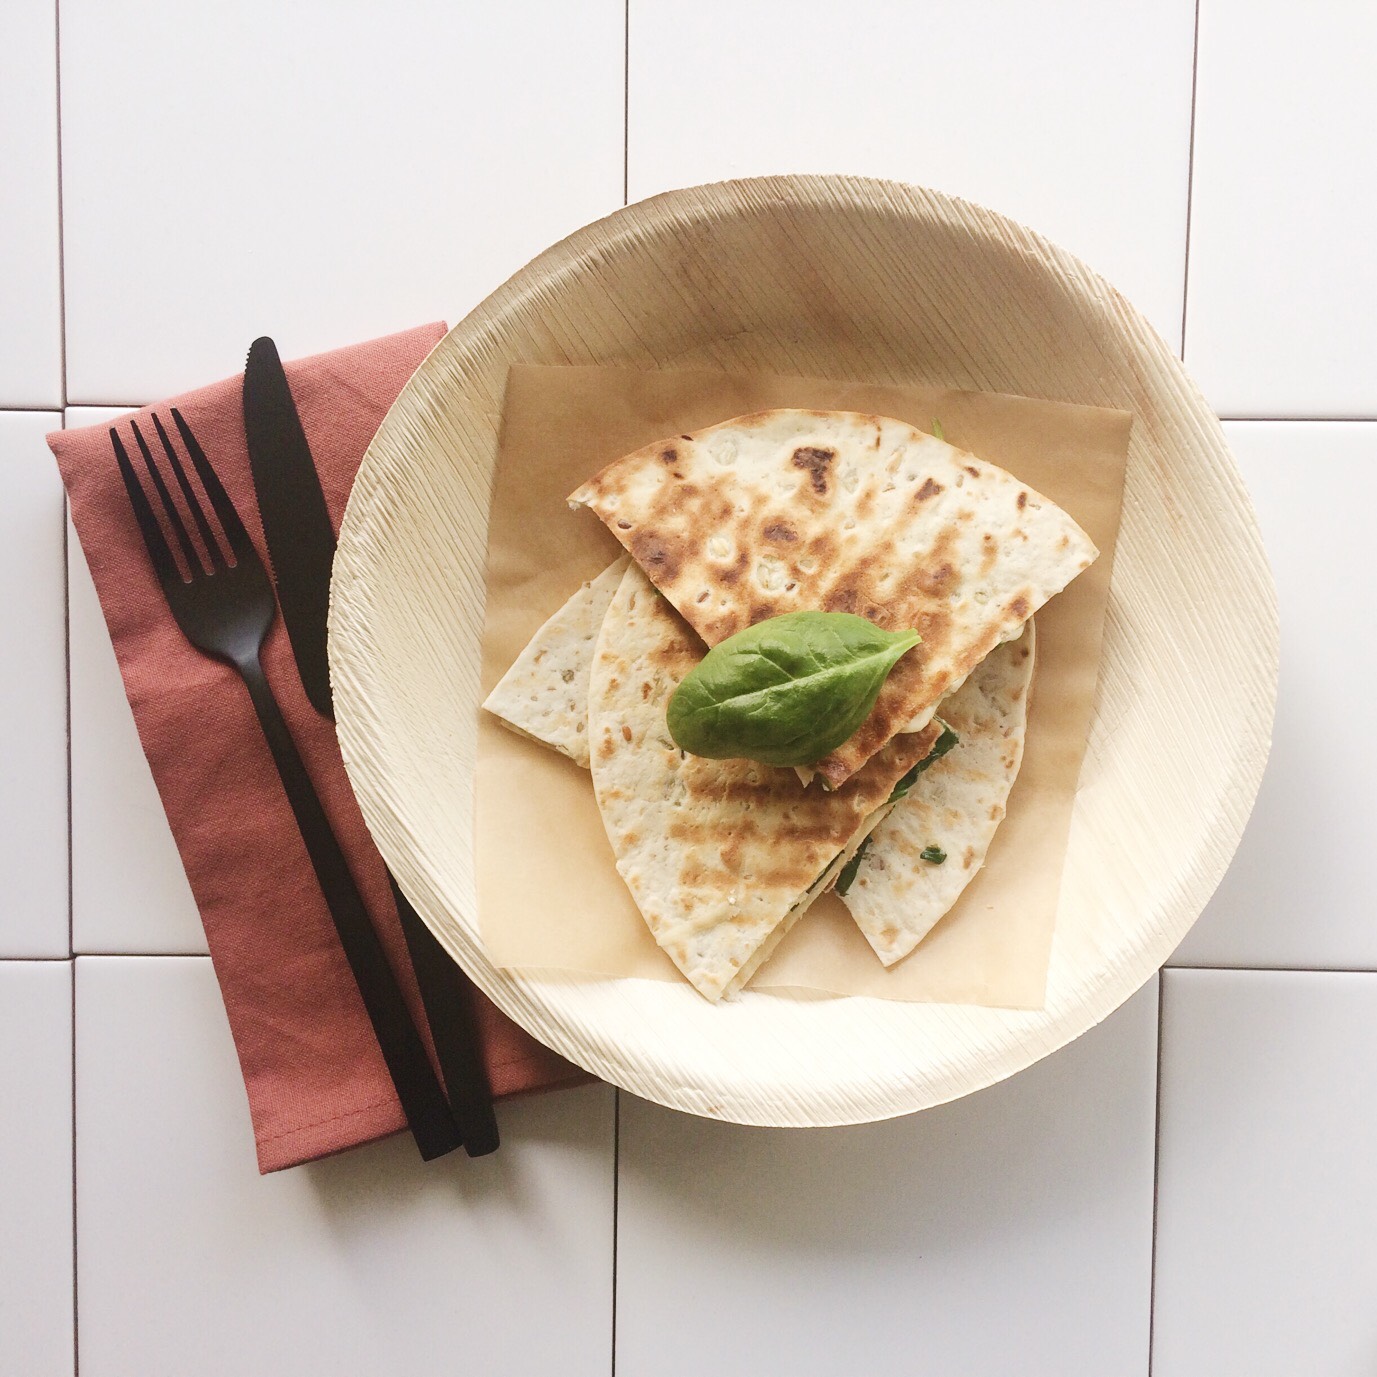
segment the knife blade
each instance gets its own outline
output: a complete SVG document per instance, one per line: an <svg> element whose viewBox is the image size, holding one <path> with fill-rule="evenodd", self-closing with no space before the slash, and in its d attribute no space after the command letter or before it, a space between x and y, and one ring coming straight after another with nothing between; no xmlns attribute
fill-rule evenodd
<svg viewBox="0 0 1377 1377"><path fill-rule="evenodd" d="M255 339L249 350L243 385L243 409L251 471L285 627L308 699L318 713L333 718L326 642L330 574L337 542L314 464L275 344L270 337Z"/></svg>
<svg viewBox="0 0 1377 1377"><path fill-rule="evenodd" d="M278 595L298 671L310 702L323 716L334 720L327 651L329 588L336 542L315 464L274 341L264 336L251 345L244 377L243 404L250 465ZM473 1012L473 986L417 913L389 873L391 887L457 1127L468 1156L484 1155L498 1148L499 1136Z"/></svg>

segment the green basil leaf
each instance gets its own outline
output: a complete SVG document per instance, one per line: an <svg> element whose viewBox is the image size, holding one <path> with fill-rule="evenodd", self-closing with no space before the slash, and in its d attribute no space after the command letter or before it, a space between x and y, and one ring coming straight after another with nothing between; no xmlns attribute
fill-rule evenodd
<svg viewBox="0 0 1377 1377"><path fill-rule="evenodd" d="M887 632L866 619L846 613L803 611L770 618L739 632L715 646L681 683L670 700L666 716L671 735L680 749L709 758L747 758L777 766L802 766L814 763L847 740L867 717L892 666L921 639L915 630Z"/></svg>
<svg viewBox="0 0 1377 1377"><path fill-rule="evenodd" d="M858 848L851 858L839 872L835 885L835 891L840 896L845 896L848 892L858 873L859 868L872 840L872 834L868 834L862 841Z"/></svg>
<svg viewBox="0 0 1377 1377"><path fill-rule="evenodd" d="M918 762L896 783L887 803L894 803L906 796L921 774L958 744L960 739L957 733L944 722L941 722L942 731L935 742L928 756Z"/></svg>
<svg viewBox="0 0 1377 1377"><path fill-rule="evenodd" d="M943 864L947 858L947 854L938 846L934 844L926 847L920 853L920 859L933 864Z"/></svg>

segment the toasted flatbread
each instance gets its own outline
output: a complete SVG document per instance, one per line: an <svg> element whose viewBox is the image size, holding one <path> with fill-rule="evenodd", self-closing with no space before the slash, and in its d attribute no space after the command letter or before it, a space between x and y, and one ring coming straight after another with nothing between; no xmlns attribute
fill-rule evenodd
<svg viewBox="0 0 1377 1377"><path fill-rule="evenodd" d="M916 628L924 639L892 671L867 719L849 741L814 766L829 786L839 786L899 732L918 730L995 646L1016 636L1029 617L1095 559L1098 551L1084 531L1057 505L1005 471L897 420L858 413L778 410L747 416L646 447L614 462L570 495L571 504L593 510L708 646L768 616L807 608L856 612L891 630Z"/></svg>
<svg viewBox="0 0 1377 1377"><path fill-rule="evenodd" d="M929 752L938 728L897 738L833 793L803 786L793 771L742 760L712 760L686 754L670 738L664 713L671 693L705 652L695 635L634 564L624 574L604 620L589 679L588 730L594 790L617 866L654 937L696 989L711 1001L737 992L851 854L903 775Z"/></svg>
<svg viewBox="0 0 1377 1377"><path fill-rule="evenodd" d="M940 716L960 737L960 744L933 764L874 829L847 892L842 897L864 936L886 967L911 953L954 904L984 863L1022 761L1035 656L1035 626L1031 621L1017 640L998 646L940 706Z"/></svg>
<svg viewBox="0 0 1377 1377"><path fill-rule="evenodd" d="M630 560L623 556L596 578L584 584L543 624L482 705L513 730L549 745L587 769L589 765L587 726L588 684L595 645L605 614Z"/></svg>

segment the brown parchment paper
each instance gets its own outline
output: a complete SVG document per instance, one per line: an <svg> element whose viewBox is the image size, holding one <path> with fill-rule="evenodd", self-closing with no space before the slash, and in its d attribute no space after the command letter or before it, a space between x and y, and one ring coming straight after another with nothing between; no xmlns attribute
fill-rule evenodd
<svg viewBox="0 0 1377 1377"><path fill-rule="evenodd" d="M983 870L916 952L889 970L881 966L837 896L829 894L812 906L751 983L752 991L787 987L828 993L1030 1009L1042 1006L1070 816L1092 711L1131 422L1129 413L1014 397L916 386L882 386L757 375L522 365L510 369L489 527L487 602L481 670L484 697L538 628L582 582L601 572L622 550L595 515L569 511L564 497L604 464L644 445L754 411L777 407L853 410L896 417L926 431L939 419L949 442L1002 466L1057 502L1081 524L1102 552L1095 564L1037 615L1038 657L1023 764ZM480 710L476 780L475 844L480 931L496 966L678 981L683 979L653 940L616 870L587 771L552 750L517 735Z"/></svg>

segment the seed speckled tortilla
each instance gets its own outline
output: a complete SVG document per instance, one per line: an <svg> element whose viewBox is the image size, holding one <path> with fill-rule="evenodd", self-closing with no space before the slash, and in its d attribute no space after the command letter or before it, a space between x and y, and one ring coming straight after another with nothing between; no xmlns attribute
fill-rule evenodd
<svg viewBox="0 0 1377 1377"><path fill-rule="evenodd" d="M924 772L913 789L875 828L844 901L873 950L887 967L908 955L951 908L982 867L1022 761L1035 656L1035 626L1031 621L1017 640L998 646L940 707L941 718L958 734L961 742ZM927 847L937 847L947 857L939 865L921 858Z"/></svg>
<svg viewBox="0 0 1377 1377"><path fill-rule="evenodd" d="M1031 615L1097 558L1096 546L1064 510L1008 473L898 420L856 413L776 409L654 444L615 461L570 495L570 503L592 508L679 612L709 645L768 616L806 608L857 612L889 630L916 628L924 641L891 672L870 715L850 740L814 767L830 785L840 785L898 733L924 727L938 706L999 643L1014 638Z"/></svg>
<svg viewBox="0 0 1377 1377"><path fill-rule="evenodd" d="M594 790L619 870L655 939L699 992L712 1001L739 990L849 855L904 773L928 754L939 729L898 737L834 793L803 786L793 771L742 760L711 760L681 753L668 734L664 713L670 694L705 652L695 636L635 564L627 570L608 609L594 656L589 686L589 739Z"/></svg>
<svg viewBox="0 0 1377 1377"><path fill-rule="evenodd" d="M589 768L587 725L588 684L594 648L606 612L630 560L623 556L596 578L582 585L538 630L482 705L515 731L551 746L584 767Z"/></svg>

